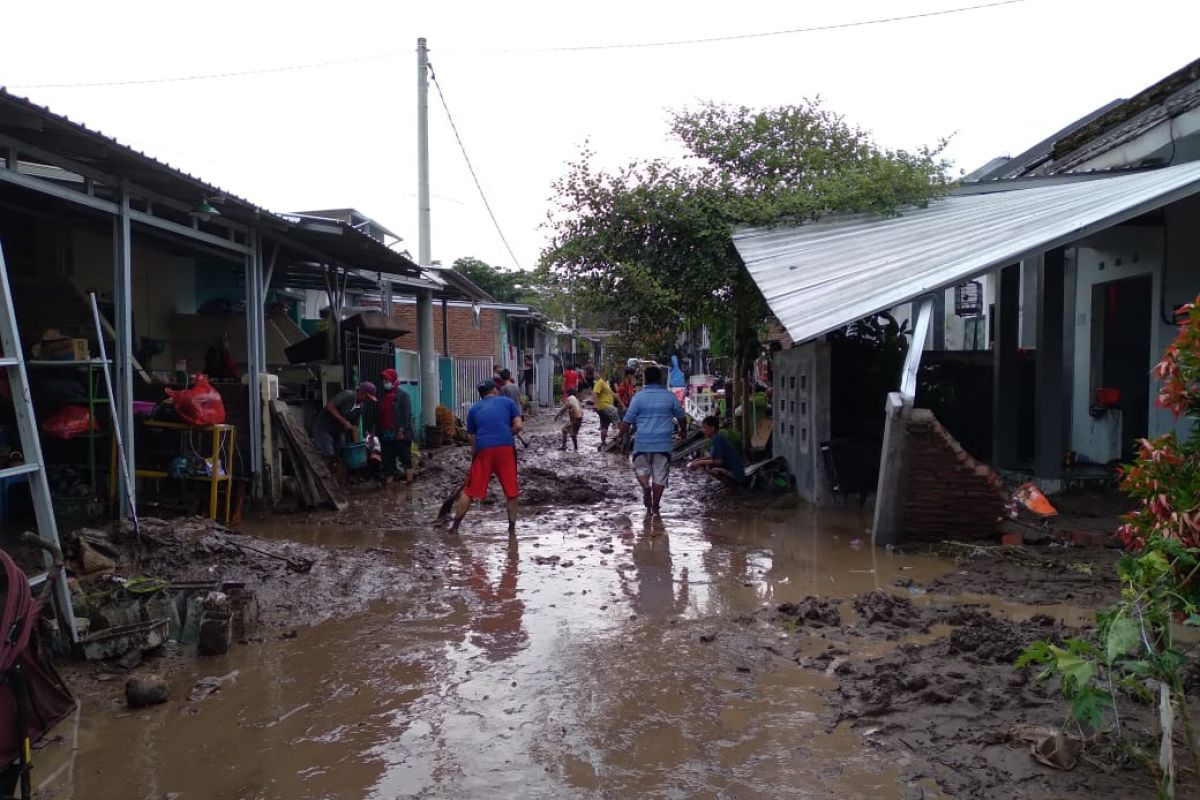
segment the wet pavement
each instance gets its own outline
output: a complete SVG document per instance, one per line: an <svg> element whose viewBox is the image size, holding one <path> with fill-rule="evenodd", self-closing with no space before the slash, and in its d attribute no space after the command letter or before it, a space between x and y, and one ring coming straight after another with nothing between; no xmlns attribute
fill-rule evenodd
<svg viewBox="0 0 1200 800"><path fill-rule="evenodd" d="M362 613L299 629L294 637L269 630L223 657L187 660L169 676L172 701L140 712L125 708L116 682L110 699L87 698L81 711L75 764L46 788L63 798L472 798L481 797L846 798L939 797L935 786L898 783L899 762L865 747L860 733L820 717L832 676L799 668L763 641L789 638L756 617L763 609L810 596L846 598L908 578L926 582L954 568L944 560L871 549L866 516L856 510L771 509L769 499L729 509L697 500L716 486L676 472L660 519L648 517L632 490L598 505L524 508L516 543L505 536L502 504L472 510L457 538L433 530L428 522L441 497L427 486L362 495L350 516L279 518L244 527L255 533L338 547L371 548L421 577L397 599L375 603ZM581 452L525 454L549 469L602 469L626 476L622 460L585 447ZM221 677L219 691L189 701L197 680ZM49 748L43 777L63 755Z"/></svg>

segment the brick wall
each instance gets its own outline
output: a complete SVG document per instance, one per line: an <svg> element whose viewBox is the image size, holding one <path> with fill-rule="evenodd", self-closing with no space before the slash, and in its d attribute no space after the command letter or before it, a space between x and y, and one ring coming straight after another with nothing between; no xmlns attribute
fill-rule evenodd
<svg viewBox="0 0 1200 800"><path fill-rule="evenodd" d="M489 309L481 309L481 325L477 330L472 323L472 312L471 308L448 306L450 353L451 357L499 357L497 350L499 336L500 312ZM418 350L417 335L417 309L415 305L398 304L393 307L393 312L411 332L397 339L397 345L403 349ZM444 355L443 346L442 307L435 302L433 308L433 318L435 350L439 355Z"/></svg>
<svg viewBox="0 0 1200 800"><path fill-rule="evenodd" d="M905 541L995 539L997 520L1006 513L1007 498L1000 477L985 464L980 463L970 456L927 409L914 409L907 423L904 500Z"/></svg>

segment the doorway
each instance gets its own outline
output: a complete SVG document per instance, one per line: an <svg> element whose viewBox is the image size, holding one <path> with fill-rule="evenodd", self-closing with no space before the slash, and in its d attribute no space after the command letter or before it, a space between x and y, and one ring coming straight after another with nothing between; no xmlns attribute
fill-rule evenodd
<svg viewBox="0 0 1200 800"><path fill-rule="evenodd" d="M1093 290L1093 389L1103 387L1117 390L1120 394L1117 406L1122 411L1121 442L1121 458L1125 461L1131 460L1136 451L1136 441L1148 435L1149 407L1149 375L1151 367L1152 278L1146 275L1094 285Z"/></svg>

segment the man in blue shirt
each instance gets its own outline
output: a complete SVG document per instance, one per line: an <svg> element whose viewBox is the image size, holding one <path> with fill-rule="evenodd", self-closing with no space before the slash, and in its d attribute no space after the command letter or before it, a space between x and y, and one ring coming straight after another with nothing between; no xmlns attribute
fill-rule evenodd
<svg viewBox="0 0 1200 800"><path fill-rule="evenodd" d="M704 469L707 473L727 484L738 486L747 485L743 462L732 442L719 432L719 419L715 416L707 416L700 424L705 437L710 440L710 457L694 459L689 465L689 469Z"/></svg>
<svg viewBox="0 0 1200 800"><path fill-rule="evenodd" d="M668 483L676 420L682 429L686 429L687 416L675 395L661 384L662 374L658 366L650 366L645 369L644 376L645 387L632 398L621 424L621 436L628 436L632 426L638 426L634 442L632 463L635 475L643 490L644 505L654 513L659 513L661 497Z"/></svg>
<svg viewBox="0 0 1200 800"><path fill-rule="evenodd" d="M467 430L471 443L473 458L465 485L458 499L450 532L457 532L460 523L469 509L472 499L481 500L485 498L493 475L497 477L506 496L509 536L514 538L519 494L514 436L522 430L521 410L513 400L500 394L494 381L486 381L479 384L478 389L481 399L470 408L467 417Z"/></svg>

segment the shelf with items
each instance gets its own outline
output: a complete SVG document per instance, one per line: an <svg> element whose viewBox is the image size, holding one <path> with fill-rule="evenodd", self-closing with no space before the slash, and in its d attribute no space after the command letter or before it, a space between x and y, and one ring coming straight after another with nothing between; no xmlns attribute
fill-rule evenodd
<svg viewBox="0 0 1200 800"><path fill-rule="evenodd" d="M209 475L187 475L184 480L209 484L209 501L208 516L214 520L218 519L220 492L224 489L223 515L225 524L229 524L234 490L234 461L236 438L236 426L228 424L197 426L174 422L147 420L141 424L147 430L180 433L180 445L178 449L181 455L194 454L207 465ZM168 470L135 468L134 475L138 478L163 479L173 477ZM109 492L110 500L115 499L117 489L116 474L117 453L114 440L110 461L112 479ZM210 435L207 455L197 451L196 445L192 438L194 434Z"/></svg>
<svg viewBox="0 0 1200 800"><path fill-rule="evenodd" d="M35 378L40 375L53 375L70 370L85 372L81 392L56 393L52 389L47 393L52 396L37 396L34 404L42 408L74 404L86 407L90 424L94 430L64 439L42 436L43 443L65 443L77 440L87 444L87 469L92 499L100 499L103 495L101 486L99 456L95 442L111 435L110 431L99 429L100 423L97 417L97 408L109 406L103 372L112 364L111 360L93 358L84 360L48 360L40 359L26 361L27 371Z"/></svg>

